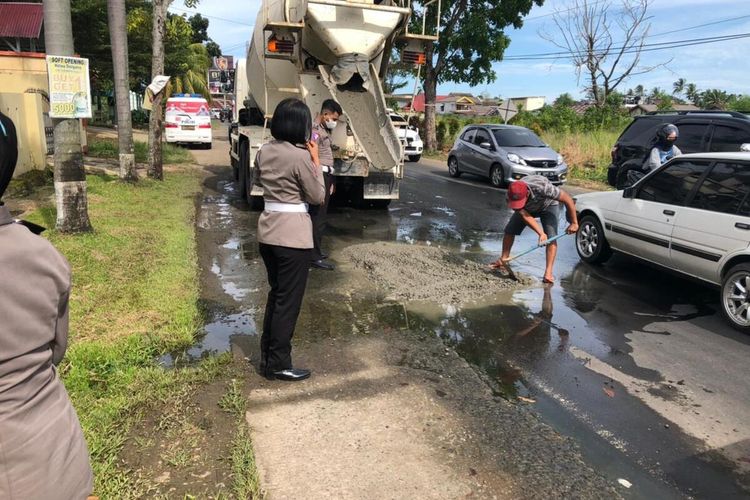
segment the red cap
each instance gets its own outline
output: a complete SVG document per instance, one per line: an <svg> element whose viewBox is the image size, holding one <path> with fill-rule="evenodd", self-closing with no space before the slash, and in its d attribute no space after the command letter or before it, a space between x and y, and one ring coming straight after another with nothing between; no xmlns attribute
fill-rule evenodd
<svg viewBox="0 0 750 500"><path fill-rule="evenodd" d="M512 210L518 210L524 208L528 198L528 185L523 181L518 180L511 183L507 190L508 204Z"/></svg>

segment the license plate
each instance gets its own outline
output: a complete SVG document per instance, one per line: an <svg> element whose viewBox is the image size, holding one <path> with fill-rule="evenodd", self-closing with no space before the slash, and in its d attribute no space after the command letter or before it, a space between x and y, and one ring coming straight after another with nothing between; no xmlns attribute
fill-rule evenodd
<svg viewBox="0 0 750 500"><path fill-rule="evenodd" d="M554 177L554 172L544 171L539 171L538 170L537 175L541 175L547 177Z"/></svg>
<svg viewBox="0 0 750 500"><path fill-rule="evenodd" d="M195 130L195 126L193 125L182 125L182 130Z"/></svg>

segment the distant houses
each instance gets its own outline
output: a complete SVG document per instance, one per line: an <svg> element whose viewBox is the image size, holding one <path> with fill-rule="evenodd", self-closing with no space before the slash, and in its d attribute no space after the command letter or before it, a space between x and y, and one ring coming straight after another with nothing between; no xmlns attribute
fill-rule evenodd
<svg viewBox="0 0 750 500"><path fill-rule="evenodd" d="M533 96L513 97L506 99L498 99L477 97L469 93L451 93L436 96L436 114L441 115L453 115L477 117L500 117L507 121L513 117L521 110L531 112L542 109L546 103L546 96ZM658 99L636 98L625 96L622 106L632 117L652 112L658 111L661 103ZM425 96L423 92L414 96L412 111L412 95L408 94L391 95L389 98L396 100L403 112L425 113ZM585 100L573 103L571 107L577 115L584 115L587 110L595 106L594 102ZM693 104L673 103L668 108L673 111L696 111L701 109Z"/></svg>

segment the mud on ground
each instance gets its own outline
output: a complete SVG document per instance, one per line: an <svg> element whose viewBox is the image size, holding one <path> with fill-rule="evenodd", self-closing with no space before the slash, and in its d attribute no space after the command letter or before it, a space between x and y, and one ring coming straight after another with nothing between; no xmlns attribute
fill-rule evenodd
<svg viewBox="0 0 750 500"><path fill-rule="evenodd" d="M388 299L405 301L418 300L434 301L440 303L461 303L474 299L532 284L531 278L519 275L519 281L513 280L499 272L490 271L487 267L466 259L459 255L438 247L400 244L387 242L376 242L353 245L346 248L341 252L340 258L350 261L355 268L363 271L376 286L386 290Z"/></svg>

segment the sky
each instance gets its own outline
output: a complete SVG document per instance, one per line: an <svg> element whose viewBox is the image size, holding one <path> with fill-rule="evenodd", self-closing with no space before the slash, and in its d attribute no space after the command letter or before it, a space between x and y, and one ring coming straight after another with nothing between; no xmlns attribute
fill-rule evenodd
<svg viewBox="0 0 750 500"><path fill-rule="evenodd" d="M671 92L673 82L680 77L696 84L699 89L718 88L740 94L750 94L750 37L733 40L654 51L642 55L641 66L666 65L646 74L635 77L623 84L622 90L642 84L647 90L657 86ZM649 10L651 26L647 44L739 34L750 33L750 0L651 0ZM582 97L582 81L578 81L574 67L569 60L562 58L556 60L502 61L492 65L497 77L494 82L473 87L458 83L446 83L439 86L438 93L469 92L478 95L485 93L495 97L545 96L550 103L558 95L567 92L578 98ZM243 57L260 4L260 0L201 0L196 9L188 9L178 2L169 9L176 14L199 12L210 20L209 35L221 46L224 53L239 58ZM574 0L546 0L542 7L533 7L524 20L524 26L519 30L509 29L506 33L512 42L504 54L508 57L531 54L559 52L559 48L539 35L544 32L554 32L550 14L557 10L569 9Z"/></svg>

